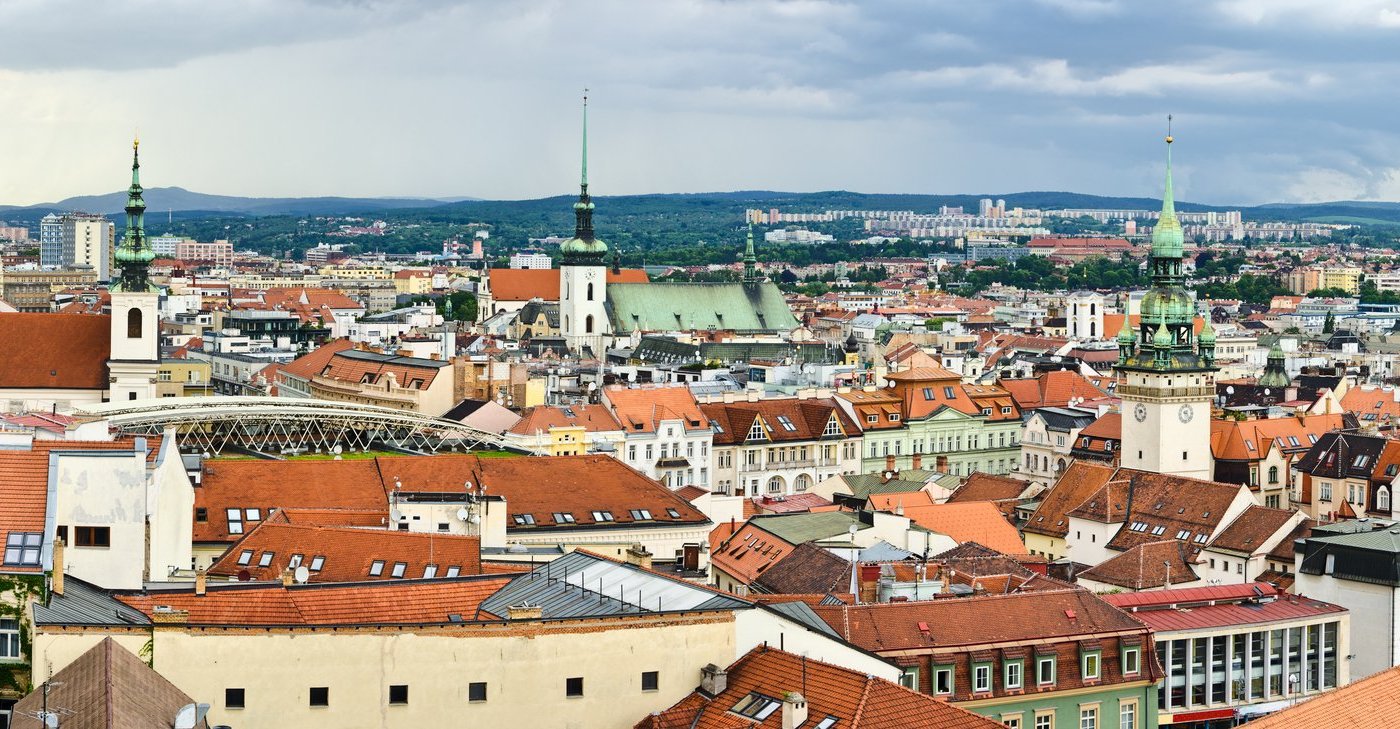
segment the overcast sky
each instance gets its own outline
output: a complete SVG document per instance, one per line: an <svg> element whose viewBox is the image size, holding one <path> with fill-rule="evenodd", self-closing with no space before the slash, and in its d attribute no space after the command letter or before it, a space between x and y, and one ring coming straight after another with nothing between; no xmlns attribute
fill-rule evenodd
<svg viewBox="0 0 1400 729"><path fill-rule="evenodd" d="M590 86L591 178L595 195L757 189L932 193L999 193L1040 190L1159 196L1165 115L1176 115L1177 194L1182 199L1220 204L1400 197L1400 0L958 0L760 1L728 0L572 0L451 2L346 0L0 0L0 203L29 204L124 188L132 132L141 133L144 184L248 196L469 196L519 198L573 193L577 181L580 90Z"/></svg>

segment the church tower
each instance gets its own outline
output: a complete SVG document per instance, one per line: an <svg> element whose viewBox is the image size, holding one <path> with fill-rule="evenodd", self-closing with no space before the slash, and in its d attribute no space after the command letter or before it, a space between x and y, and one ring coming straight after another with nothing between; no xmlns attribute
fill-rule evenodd
<svg viewBox="0 0 1400 729"><path fill-rule="evenodd" d="M109 374L109 400L113 402L155 398L159 363L159 291L149 282L148 267L155 255L146 238L144 230L144 209L143 190L139 178L139 139L133 142L132 180L128 192L125 235L114 255L120 275L109 287L111 299Z"/></svg>
<svg viewBox="0 0 1400 729"><path fill-rule="evenodd" d="M594 357L604 357L604 335L608 333L609 327L605 306L607 268L606 263L607 245L595 237L592 218L594 207L588 191L587 164L587 108L585 95L583 107L583 132L581 189L579 199L574 205L576 228L574 237L561 245L560 286L560 321L568 350L577 354L591 347Z"/></svg>
<svg viewBox="0 0 1400 729"><path fill-rule="evenodd" d="M1121 466L1130 468L1211 480L1214 462L1210 448L1211 404L1215 394L1215 334L1208 318L1198 340L1194 334L1195 304L1183 283L1184 234L1175 214L1171 172L1171 146L1173 139L1169 131L1165 190L1162 211L1152 233L1150 260L1152 286L1144 295L1136 333L1126 319L1118 337L1119 350L1117 394L1123 402Z"/></svg>

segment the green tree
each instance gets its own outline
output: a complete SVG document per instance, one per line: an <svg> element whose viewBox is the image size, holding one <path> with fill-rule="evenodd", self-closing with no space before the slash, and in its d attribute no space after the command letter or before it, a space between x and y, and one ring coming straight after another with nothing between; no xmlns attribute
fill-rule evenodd
<svg viewBox="0 0 1400 729"><path fill-rule="evenodd" d="M1332 312L1329 311L1326 315L1322 330L1322 333L1327 334L1333 333L1335 329L1335 318Z"/></svg>

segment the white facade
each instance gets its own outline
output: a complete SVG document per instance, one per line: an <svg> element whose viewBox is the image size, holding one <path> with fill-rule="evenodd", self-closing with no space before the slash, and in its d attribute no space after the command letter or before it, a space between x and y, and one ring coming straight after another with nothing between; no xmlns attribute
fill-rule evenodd
<svg viewBox="0 0 1400 729"><path fill-rule="evenodd" d="M111 352L108 363L110 379L109 399L115 401L155 399L159 365L159 295L152 292L112 292L111 298L110 336Z"/></svg>
<svg viewBox="0 0 1400 729"><path fill-rule="evenodd" d="M524 251L513 253L509 261L509 267L513 269L551 269L553 261L549 255L540 251Z"/></svg>
<svg viewBox="0 0 1400 729"><path fill-rule="evenodd" d="M1104 295L1090 291L1079 291L1070 294L1067 300L1067 326L1069 339L1086 340L1107 339L1117 333L1104 333Z"/></svg>
<svg viewBox="0 0 1400 729"><path fill-rule="evenodd" d="M609 323L605 308L607 267L600 261L595 265L568 264L561 266L560 313L562 326L561 330L571 351L580 351L586 347L592 347L596 356L602 356L603 334L608 333Z"/></svg>
<svg viewBox="0 0 1400 729"><path fill-rule="evenodd" d="M1214 396L1214 372L1146 372L1130 371L1123 374L1117 392L1122 399L1122 436L1121 465L1126 468L1211 480L1213 471L1210 432L1211 401Z"/></svg>
<svg viewBox="0 0 1400 729"><path fill-rule="evenodd" d="M636 470L674 490L690 484L710 489L713 482L711 466L712 431L709 427L688 429L684 420L677 418L659 420L654 431L629 432L618 447L620 459Z"/></svg>

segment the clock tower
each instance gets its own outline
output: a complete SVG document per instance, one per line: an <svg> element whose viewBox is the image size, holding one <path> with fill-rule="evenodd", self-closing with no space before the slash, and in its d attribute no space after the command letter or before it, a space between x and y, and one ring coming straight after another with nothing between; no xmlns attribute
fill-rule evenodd
<svg viewBox="0 0 1400 729"><path fill-rule="evenodd" d="M560 323L567 347L578 355L588 348L599 359L605 356L604 343L609 327L605 305L606 295L606 244L595 237L592 218L594 206L588 191L587 166L587 108L585 95L583 107L583 134L581 188L579 199L574 205L576 228L574 237L561 245L560 286Z"/></svg>
<svg viewBox="0 0 1400 729"><path fill-rule="evenodd" d="M1168 134L1165 190L1162 211L1153 230L1150 258L1152 285L1143 298L1136 332L1126 318L1118 336L1117 395L1122 399L1122 441L1120 462L1123 467L1210 480L1213 476L1213 461L1210 445L1211 404L1215 395L1215 335L1208 316L1198 338L1194 332L1195 304L1183 281L1184 234L1175 214L1171 172L1171 145L1174 138Z"/></svg>

